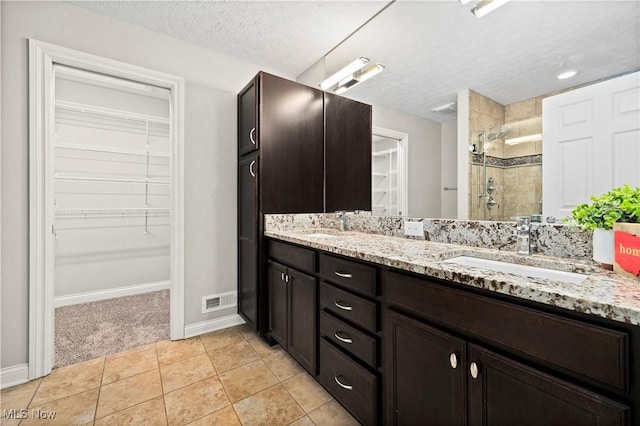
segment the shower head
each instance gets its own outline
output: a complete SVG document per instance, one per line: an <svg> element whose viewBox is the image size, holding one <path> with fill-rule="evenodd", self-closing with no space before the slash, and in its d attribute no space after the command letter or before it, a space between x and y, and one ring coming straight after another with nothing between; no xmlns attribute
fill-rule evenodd
<svg viewBox="0 0 640 426"><path fill-rule="evenodd" d="M501 139L505 136L511 131L511 127L507 126L501 129L499 133L492 133L487 136L489 140L494 141L492 140Z"/></svg>

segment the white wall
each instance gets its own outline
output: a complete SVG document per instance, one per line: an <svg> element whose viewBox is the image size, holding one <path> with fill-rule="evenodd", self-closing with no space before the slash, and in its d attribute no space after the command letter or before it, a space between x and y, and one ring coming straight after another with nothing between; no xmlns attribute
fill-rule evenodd
<svg viewBox="0 0 640 426"><path fill-rule="evenodd" d="M406 133L409 135L408 152L408 209L407 216L416 217L441 217L441 197L440 193L441 185L441 124L436 122L401 112L379 105L373 105L372 120L374 126Z"/></svg>
<svg viewBox="0 0 640 426"><path fill-rule="evenodd" d="M470 199L469 190L470 180L469 149L469 99L470 93L469 89L465 89L458 92L457 99L457 182L458 189L457 191L457 211L458 219L467 220L469 216L469 205Z"/></svg>
<svg viewBox="0 0 640 426"><path fill-rule="evenodd" d="M441 152L441 217L446 218L457 218L457 190L451 190L445 191L443 187L458 187L457 178L457 121L453 121L442 123Z"/></svg>
<svg viewBox="0 0 640 426"><path fill-rule="evenodd" d="M204 315L200 314L201 296L237 289L236 239L236 94L261 67L193 45L62 2L3 2L1 16L2 132L1 199L2 203L1 316L2 347L0 354L2 368L28 362L28 210L28 60L27 39L32 38L97 55L185 77L186 234L185 239L185 321L187 325L234 313L227 310ZM264 68L269 72L289 77L277 71Z"/></svg>

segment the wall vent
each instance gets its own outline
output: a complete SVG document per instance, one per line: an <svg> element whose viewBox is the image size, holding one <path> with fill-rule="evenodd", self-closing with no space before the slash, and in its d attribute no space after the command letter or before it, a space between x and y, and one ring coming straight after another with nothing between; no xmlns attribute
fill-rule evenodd
<svg viewBox="0 0 640 426"><path fill-rule="evenodd" d="M202 301L202 313L206 313L228 308L233 307L237 305L237 291L228 292L207 296L203 296Z"/></svg>

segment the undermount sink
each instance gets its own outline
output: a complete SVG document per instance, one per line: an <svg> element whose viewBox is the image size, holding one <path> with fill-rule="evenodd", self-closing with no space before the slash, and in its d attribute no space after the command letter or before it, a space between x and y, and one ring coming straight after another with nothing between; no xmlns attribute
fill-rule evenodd
<svg viewBox="0 0 640 426"><path fill-rule="evenodd" d="M486 259L469 256L459 256L442 261L445 263L451 263L466 266L486 269L494 271L529 277L539 278L578 284L585 280L589 275L544 268Z"/></svg>
<svg viewBox="0 0 640 426"><path fill-rule="evenodd" d="M336 236L337 235L333 235L324 233L309 233L311 234L306 234L303 236L308 237L327 238L335 238Z"/></svg>

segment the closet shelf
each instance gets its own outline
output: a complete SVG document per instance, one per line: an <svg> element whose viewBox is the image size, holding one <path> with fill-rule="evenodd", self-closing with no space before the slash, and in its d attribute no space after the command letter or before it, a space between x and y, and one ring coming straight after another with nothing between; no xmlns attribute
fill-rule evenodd
<svg viewBox="0 0 640 426"><path fill-rule="evenodd" d="M393 149L383 150L385 151L372 152L372 156L375 157L379 157L391 155L397 153L397 148L391 148Z"/></svg>
<svg viewBox="0 0 640 426"><path fill-rule="evenodd" d="M114 208L94 209L90 208L82 209L56 209L55 214L55 218L78 218L99 217L103 218L110 217L128 217L169 216L170 212L169 208L150 208Z"/></svg>
<svg viewBox="0 0 640 426"><path fill-rule="evenodd" d="M68 149L84 151L100 152L120 154L145 156L156 157L169 158L169 154L167 153L151 151L127 149L125 148L116 148L91 145L86 145L71 143L57 142L54 147L61 149Z"/></svg>
<svg viewBox="0 0 640 426"><path fill-rule="evenodd" d="M60 181L90 182L119 183L148 184L157 184L166 185L170 184L170 180L165 180L142 178L120 177L101 177L83 176L61 175L55 175L55 180Z"/></svg>
<svg viewBox="0 0 640 426"><path fill-rule="evenodd" d="M92 105L73 102L60 100L56 100L56 108L72 111L106 116L147 123L161 124L168 125L169 123L169 119L162 117L155 116L108 108Z"/></svg>

